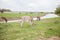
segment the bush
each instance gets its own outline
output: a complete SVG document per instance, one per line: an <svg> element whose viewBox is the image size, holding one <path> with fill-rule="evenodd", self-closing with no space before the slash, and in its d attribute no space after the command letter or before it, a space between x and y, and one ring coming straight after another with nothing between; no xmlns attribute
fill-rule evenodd
<svg viewBox="0 0 60 40"><path fill-rule="evenodd" d="M58 6L55 11L55 15L56 14L60 16L60 6Z"/></svg>

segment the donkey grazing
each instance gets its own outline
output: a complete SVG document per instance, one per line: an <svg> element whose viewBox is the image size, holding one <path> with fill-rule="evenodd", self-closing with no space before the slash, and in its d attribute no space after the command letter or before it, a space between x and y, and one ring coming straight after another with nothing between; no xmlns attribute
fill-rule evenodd
<svg viewBox="0 0 60 40"><path fill-rule="evenodd" d="M37 20L40 21L40 16L37 16Z"/></svg>
<svg viewBox="0 0 60 40"><path fill-rule="evenodd" d="M0 18L5 21L7 24L7 18L3 17Z"/></svg>
<svg viewBox="0 0 60 40"><path fill-rule="evenodd" d="M34 16L33 20L41 21L40 20L40 16Z"/></svg>
<svg viewBox="0 0 60 40"><path fill-rule="evenodd" d="M21 19L20 23L21 21L21 26L22 26L24 22L28 22L32 25L34 25L34 22L33 17L29 16L23 16L22 15Z"/></svg>

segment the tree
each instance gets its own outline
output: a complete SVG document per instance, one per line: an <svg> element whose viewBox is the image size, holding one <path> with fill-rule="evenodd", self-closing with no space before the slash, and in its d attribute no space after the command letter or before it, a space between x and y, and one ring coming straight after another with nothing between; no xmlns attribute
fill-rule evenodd
<svg viewBox="0 0 60 40"><path fill-rule="evenodd" d="M2 13L5 11L1 10L0 11Z"/></svg>
<svg viewBox="0 0 60 40"><path fill-rule="evenodd" d="M0 9L1 14L2 13L7 12L11 12L11 10L9 9Z"/></svg>
<svg viewBox="0 0 60 40"><path fill-rule="evenodd" d="M55 15L56 14L60 16L60 6L58 6L55 11Z"/></svg>

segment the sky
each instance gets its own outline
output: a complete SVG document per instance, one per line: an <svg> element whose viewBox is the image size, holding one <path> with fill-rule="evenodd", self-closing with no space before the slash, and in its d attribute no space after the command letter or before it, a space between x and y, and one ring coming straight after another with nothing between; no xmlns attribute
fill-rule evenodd
<svg viewBox="0 0 60 40"><path fill-rule="evenodd" d="M0 6L1 10L2 8L6 9L10 9L14 11L30 11L39 12L43 11L41 12L53 12L56 8L59 4L60 6L60 0L0 0Z"/></svg>

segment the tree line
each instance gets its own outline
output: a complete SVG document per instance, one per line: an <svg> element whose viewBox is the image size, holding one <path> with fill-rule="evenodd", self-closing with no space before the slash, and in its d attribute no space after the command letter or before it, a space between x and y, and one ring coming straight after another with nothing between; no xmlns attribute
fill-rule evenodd
<svg viewBox="0 0 60 40"><path fill-rule="evenodd" d="M0 9L1 14L2 13L7 12L11 12L11 10L9 9Z"/></svg>

